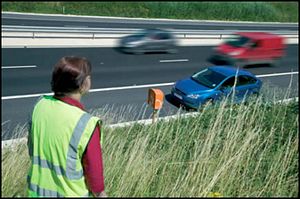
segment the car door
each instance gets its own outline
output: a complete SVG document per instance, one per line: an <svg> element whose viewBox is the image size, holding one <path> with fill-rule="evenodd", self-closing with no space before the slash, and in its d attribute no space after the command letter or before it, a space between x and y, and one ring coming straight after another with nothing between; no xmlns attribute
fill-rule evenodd
<svg viewBox="0 0 300 199"><path fill-rule="evenodd" d="M231 99L232 95L235 94L234 89L233 91L234 87L234 86L236 82L236 79L235 76L231 77L224 81L220 86L219 90L220 90L222 94L220 95L222 95L221 99L224 98L229 97L227 98Z"/></svg>
<svg viewBox="0 0 300 199"><path fill-rule="evenodd" d="M161 35L161 44L160 49L162 50L166 50L172 48L172 42L170 34L166 32L163 32Z"/></svg>
<svg viewBox="0 0 300 199"><path fill-rule="evenodd" d="M266 54L265 50L262 45L263 44L262 42L264 41L260 40L255 40L257 41L251 41L251 43L249 43L247 53L247 58L250 63L259 63L263 62L266 56Z"/></svg>
<svg viewBox="0 0 300 199"><path fill-rule="evenodd" d="M153 43L153 50L158 51L163 50L165 45L166 45L165 42L166 40L163 32L157 32L154 38Z"/></svg>
<svg viewBox="0 0 300 199"><path fill-rule="evenodd" d="M148 33L145 39L144 51L145 50L149 52L154 51L158 48L159 44L159 32L152 31Z"/></svg>
<svg viewBox="0 0 300 199"><path fill-rule="evenodd" d="M241 101L245 99L249 96L257 91L255 84L256 83L256 79L252 78L251 76L245 75L240 75L238 78L236 89L236 95L238 99L236 100Z"/></svg>
<svg viewBox="0 0 300 199"><path fill-rule="evenodd" d="M147 51L151 51L153 48L155 40L155 32L148 32L143 39L143 42L142 49L147 52Z"/></svg>

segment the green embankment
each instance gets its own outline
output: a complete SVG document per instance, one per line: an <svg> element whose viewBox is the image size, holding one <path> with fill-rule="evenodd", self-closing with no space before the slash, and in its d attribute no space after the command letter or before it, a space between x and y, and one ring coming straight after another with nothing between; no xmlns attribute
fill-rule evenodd
<svg viewBox="0 0 300 199"><path fill-rule="evenodd" d="M180 118L165 122L161 121L153 125L144 125L138 124L127 127L111 129L104 127L104 138L103 153L105 172L105 181L106 191L109 196L121 197L204 197L213 194L228 197L298 197L299 175L298 171L299 149L299 123L298 102L292 102L288 104L277 104L273 105L265 103L259 97L258 101L245 105L234 106L230 105L226 107L221 104L219 108L204 109L198 116L190 118ZM26 196L26 178L29 162L26 144L16 149L2 150L2 196Z"/></svg>
<svg viewBox="0 0 300 199"><path fill-rule="evenodd" d="M9 2L2 2L2 11L26 12L39 13L64 14L103 16L136 17L143 18L159 18L182 19L207 20L244 21L271 22L298 22L298 2L126 2L122 1L118 2Z"/></svg>

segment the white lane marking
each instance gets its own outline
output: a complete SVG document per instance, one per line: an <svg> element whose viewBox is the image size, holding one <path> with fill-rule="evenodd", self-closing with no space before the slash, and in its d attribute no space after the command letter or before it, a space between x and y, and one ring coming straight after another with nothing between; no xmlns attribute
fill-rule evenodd
<svg viewBox="0 0 300 199"><path fill-rule="evenodd" d="M267 77L278 76L287 75L298 74L298 70L297 72L293 72L279 73L268 74L262 75L257 75L257 77Z"/></svg>
<svg viewBox="0 0 300 199"><path fill-rule="evenodd" d="M25 66L2 66L1 69L14 69L19 68L17 69L22 68L34 68L38 66L34 65L25 65L27 66L23 65Z"/></svg>
<svg viewBox="0 0 300 199"><path fill-rule="evenodd" d="M190 60L188 59L179 59L175 60L160 60L158 61L162 63L173 62L186 62Z"/></svg>
<svg viewBox="0 0 300 199"><path fill-rule="evenodd" d="M51 92L53 93L41 93L35 94L21 95L9 96L1 97L2 100L17 99L21 98L25 98L38 97L42 95L52 95L55 93Z"/></svg>
<svg viewBox="0 0 300 199"><path fill-rule="evenodd" d="M88 92L95 92L108 91L119 90L132 89L141 88L156 87L169 86L175 84L172 82L170 83L166 83L154 84L140 85L128 86L118 87L104 88L96 89L92 89Z"/></svg>
<svg viewBox="0 0 300 199"><path fill-rule="evenodd" d="M134 89L141 88L160 87L167 86L171 86L176 82L170 82L168 83L152 84L142 85L126 86L118 87L102 88L96 89L92 89L89 91L90 93L95 92L112 91L117 90ZM51 92L53 93L45 93L33 94L23 95L7 96L1 97L2 100L17 99L21 98L25 98L38 97L42 95L52 95L55 93ZM289 75L298 74L298 70L297 72L275 73L273 74L257 75L257 77L267 77L276 76Z"/></svg>

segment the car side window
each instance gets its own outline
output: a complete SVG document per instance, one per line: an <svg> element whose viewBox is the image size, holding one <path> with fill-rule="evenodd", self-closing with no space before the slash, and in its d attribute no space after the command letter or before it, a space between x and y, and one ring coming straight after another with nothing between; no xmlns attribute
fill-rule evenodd
<svg viewBox="0 0 300 199"><path fill-rule="evenodd" d="M148 37L154 40L157 40L159 36L159 34L157 33L151 33L151 35L150 33Z"/></svg>
<svg viewBox="0 0 300 199"><path fill-rule="evenodd" d="M252 43L251 44L251 48L255 48L259 47L259 43L260 42L256 41Z"/></svg>
<svg viewBox="0 0 300 199"><path fill-rule="evenodd" d="M235 77L232 77L228 79L222 84L221 89L225 89L232 88L234 85L235 81Z"/></svg>
<svg viewBox="0 0 300 199"><path fill-rule="evenodd" d="M256 83L256 80L255 79L251 77L246 75L241 75L243 76L239 76L238 80L238 84L236 85L240 86L245 85L252 84Z"/></svg>
<svg viewBox="0 0 300 199"><path fill-rule="evenodd" d="M155 39L160 40L164 40L169 39L169 38L168 34L164 33L159 33L157 34Z"/></svg>
<svg viewBox="0 0 300 199"><path fill-rule="evenodd" d="M167 33L162 33L162 39L166 39L164 40L169 39L170 39L170 35Z"/></svg>

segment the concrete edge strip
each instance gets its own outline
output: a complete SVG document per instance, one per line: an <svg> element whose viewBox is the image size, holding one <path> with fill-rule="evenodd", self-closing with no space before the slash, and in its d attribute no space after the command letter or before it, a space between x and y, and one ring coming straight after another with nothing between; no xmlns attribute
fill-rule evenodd
<svg viewBox="0 0 300 199"><path fill-rule="evenodd" d="M121 123L108 125L108 128L120 128L130 126L135 124L139 124L148 125L152 124L152 119L147 119L143 120L133 121ZM22 138L14 139L3 141L1 143L1 148L13 147L19 144L28 142L27 141L27 137ZM172 119L177 119L178 117L185 118L192 117L196 116L200 114L199 112L193 112L195 113L177 114L173 115L164 117L158 118L158 121L168 121ZM287 103L294 100L298 102L298 97L294 97L296 98L291 98L277 101L277 102L274 103Z"/></svg>
<svg viewBox="0 0 300 199"><path fill-rule="evenodd" d="M135 121L121 123L109 125L109 128L125 127L128 126L135 124L141 124L148 125L152 123L152 119L147 119L143 120ZM179 114L181 113L173 115L159 118L158 120L160 121L164 120L168 121L172 119L177 119L178 117L185 118L192 117L196 116L200 114L199 112L192 112L194 113ZM294 100L298 101L298 97L294 97L296 98L291 98L277 101L275 104L278 103L287 103Z"/></svg>

